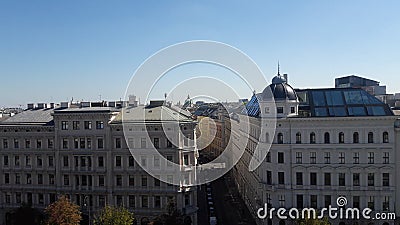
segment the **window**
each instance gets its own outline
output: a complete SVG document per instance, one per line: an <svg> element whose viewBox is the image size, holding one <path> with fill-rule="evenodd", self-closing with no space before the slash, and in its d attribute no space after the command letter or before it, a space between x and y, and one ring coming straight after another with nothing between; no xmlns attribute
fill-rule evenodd
<svg viewBox="0 0 400 225"><path fill-rule="evenodd" d="M16 192L16 203L20 204L22 201L22 195L19 191L17 194Z"/></svg>
<svg viewBox="0 0 400 225"><path fill-rule="evenodd" d="M341 132L339 134L339 143L344 143L344 134L345 133Z"/></svg>
<svg viewBox="0 0 400 225"><path fill-rule="evenodd" d="M117 167L121 167L122 165L122 161L121 156L116 156L115 159L115 166Z"/></svg>
<svg viewBox="0 0 400 225"><path fill-rule="evenodd" d="M18 167L19 165L20 167L20 160L19 156L15 156L14 161L14 165Z"/></svg>
<svg viewBox="0 0 400 225"><path fill-rule="evenodd" d="M266 182L269 186L270 185L272 184L272 172L271 171L267 171L266 178L267 179Z"/></svg>
<svg viewBox="0 0 400 225"><path fill-rule="evenodd" d="M291 113L295 113L296 112L295 107L291 107L290 110L291 108Z"/></svg>
<svg viewBox="0 0 400 225"><path fill-rule="evenodd" d="M161 208L161 196L155 196L154 199L154 207L157 208ZM185 205L187 202L186 201L186 197L185 200Z"/></svg>
<svg viewBox="0 0 400 225"><path fill-rule="evenodd" d="M91 138L87 138L87 149L91 149L93 147L91 146L92 144Z"/></svg>
<svg viewBox="0 0 400 225"><path fill-rule="evenodd" d="M373 133L371 132L369 132L368 135L368 143L374 143Z"/></svg>
<svg viewBox="0 0 400 225"><path fill-rule="evenodd" d="M143 208L148 208L148 196L141 196L142 209Z"/></svg>
<svg viewBox="0 0 400 225"><path fill-rule="evenodd" d="M325 144L329 144L330 142L330 134L327 132L325 132L324 137L324 142Z"/></svg>
<svg viewBox="0 0 400 225"><path fill-rule="evenodd" d="M325 194L324 199L325 208L329 208L329 207L331 204L331 195L326 195Z"/></svg>
<svg viewBox="0 0 400 225"><path fill-rule="evenodd" d="M69 165L69 161L68 156L63 156L63 165L64 167L68 167Z"/></svg>
<svg viewBox="0 0 400 225"><path fill-rule="evenodd" d="M28 148L26 149L30 148L30 142L31 144L30 140L26 139L25 142L25 148Z"/></svg>
<svg viewBox="0 0 400 225"><path fill-rule="evenodd" d="M310 175L310 185L317 185L317 173L313 172L311 172Z"/></svg>
<svg viewBox="0 0 400 225"><path fill-rule="evenodd" d="M120 175L116 175L116 186L122 186L122 176Z"/></svg>
<svg viewBox="0 0 400 225"><path fill-rule="evenodd" d="M389 137L388 132L383 132L383 143L389 143Z"/></svg>
<svg viewBox="0 0 400 225"><path fill-rule="evenodd" d="M382 186L384 186L388 187L390 185L389 178L389 173L383 173L382 176Z"/></svg>
<svg viewBox="0 0 400 225"><path fill-rule="evenodd" d="M18 174L15 174L15 184L20 184L21 182L20 178L20 174L16 173Z"/></svg>
<svg viewBox="0 0 400 225"><path fill-rule="evenodd" d="M147 176L142 176L141 181L141 186L143 187L147 187Z"/></svg>
<svg viewBox="0 0 400 225"><path fill-rule="evenodd" d="M339 164L345 164L345 153L343 152L339 152Z"/></svg>
<svg viewBox="0 0 400 225"><path fill-rule="evenodd" d="M282 152L278 152L278 163L284 163L284 153Z"/></svg>
<svg viewBox="0 0 400 225"><path fill-rule="evenodd" d="M12 203L11 202L11 194L7 193L6 192L5 198L5 202L8 204Z"/></svg>
<svg viewBox="0 0 400 225"><path fill-rule="evenodd" d="M48 143L47 144L49 149L52 149L54 145L54 140L52 139L48 139Z"/></svg>
<svg viewBox="0 0 400 225"><path fill-rule="evenodd" d="M303 185L303 174L300 172L296 172L296 185Z"/></svg>
<svg viewBox="0 0 400 225"><path fill-rule="evenodd" d="M6 156L3 156L3 164L4 166L8 166L9 164L9 159L8 155L4 155Z"/></svg>
<svg viewBox="0 0 400 225"><path fill-rule="evenodd" d="M18 139L14 139L14 148L17 149L19 148L19 143Z"/></svg>
<svg viewBox="0 0 400 225"><path fill-rule="evenodd" d="M141 138L141 148L146 148L146 138Z"/></svg>
<svg viewBox="0 0 400 225"><path fill-rule="evenodd" d="M389 152L384 152L383 155L383 164L388 164L389 162Z"/></svg>
<svg viewBox="0 0 400 225"><path fill-rule="evenodd" d="M270 162L269 163L271 162L271 154L269 151L266 156L266 162Z"/></svg>
<svg viewBox="0 0 400 225"><path fill-rule="evenodd" d="M326 186L330 186L331 184L331 173L324 173L324 185Z"/></svg>
<svg viewBox="0 0 400 225"><path fill-rule="evenodd" d="M283 185L285 184L285 181L284 172L278 172L278 184Z"/></svg>
<svg viewBox="0 0 400 225"><path fill-rule="evenodd" d="M104 147L104 139L102 138L98 138L97 141L97 148L99 149L103 149Z"/></svg>
<svg viewBox="0 0 400 225"><path fill-rule="evenodd" d="M96 129L104 129L104 122L102 121L96 121Z"/></svg>
<svg viewBox="0 0 400 225"><path fill-rule="evenodd" d="M369 196L367 206L369 208L372 210L374 210L374 204L375 206L374 201L374 196Z"/></svg>
<svg viewBox="0 0 400 225"><path fill-rule="evenodd" d="M5 173L4 176L4 182L5 184L9 184L10 182L10 174L9 173Z"/></svg>
<svg viewBox="0 0 400 225"><path fill-rule="evenodd" d="M265 142L266 140L266 143L270 143L270 139L268 131L265 136L266 138Z"/></svg>
<svg viewBox="0 0 400 225"><path fill-rule="evenodd" d="M296 134L296 144L301 144L301 133L299 132L297 133Z"/></svg>
<svg viewBox="0 0 400 225"><path fill-rule="evenodd" d="M279 195L279 206L281 207L285 207L285 195Z"/></svg>
<svg viewBox="0 0 400 225"><path fill-rule="evenodd" d="M277 113L281 114L285 111L283 111L283 107L277 107Z"/></svg>
<svg viewBox="0 0 400 225"><path fill-rule="evenodd" d="M374 186L374 173L368 173L368 186Z"/></svg>
<svg viewBox="0 0 400 225"><path fill-rule="evenodd" d="M86 147L86 145L85 138L80 138L80 147L81 149L85 149Z"/></svg>
<svg viewBox="0 0 400 225"><path fill-rule="evenodd" d="M184 198L185 204L185 206L190 205L190 195L189 194L185 194Z"/></svg>
<svg viewBox="0 0 400 225"><path fill-rule="evenodd" d="M53 167L54 165L54 157L52 156L48 156L48 163L49 167Z"/></svg>
<svg viewBox="0 0 400 225"><path fill-rule="evenodd" d="M43 175L42 174L38 174L37 177L39 186L40 185L44 184L43 183Z"/></svg>
<svg viewBox="0 0 400 225"><path fill-rule="evenodd" d="M134 208L135 206L135 196L133 195L129 195L128 200L128 205L130 208Z"/></svg>
<svg viewBox="0 0 400 225"><path fill-rule="evenodd" d="M160 149L159 143L159 141L160 143L159 138L155 138L154 137L153 142L154 147L158 149L159 147Z"/></svg>
<svg viewBox="0 0 400 225"><path fill-rule="evenodd" d="M172 147L172 142L168 140L167 141L167 148L172 148L173 146Z"/></svg>
<svg viewBox="0 0 400 225"><path fill-rule="evenodd" d="M388 211L390 210L389 205L389 196L384 196L384 199L382 203L382 210L384 211Z"/></svg>
<svg viewBox="0 0 400 225"><path fill-rule="evenodd" d="M54 185L55 183L55 178L54 174L49 174L49 183L50 185Z"/></svg>
<svg viewBox="0 0 400 225"><path fill-rule="evenodd" d="M303 195L297 195L296 198L297 204L297 208L303 208Z"/></svg>
<svg viewBox="0 0 400 225"><path fill-rule="evenodd" d="M64 149L68 149L68 139L67 138L63 138L62 143L62 148Z"/></svg>
<svg viewBox="0 0 400 225"><path fill-rule="evenodd" d="M353 158L353 163L355 164L359 164L359 152L355 152Z"/></svg>
<svg viewBox="0 0 400 225"><path fill-rule="evenodd" d="M310 152L310 164L316 164L316 152Z"/></svg>
<svg viewBox="0 0 400 225"><path fill-rule="evenodd" d="M91 130L92 128L92 121L84 121L84 129L87 130Z"/></svg>
<svg viewBox="0 0 400 225"><path fill-rule="evenodd" d="M80 122L78 121L73 121L73 130L79 130L80 128Z"/></svg>
<svg viewBox="0 0 400 225"><path fill-rule="evenodd" d="M120 147L121 149L121 138L116 138L115 141L115 148L119 149Z"/></svg>
<svg viewBox="0 0 400 225"><path fill-rule="evenodd" d="M41 149L42 147L42 140L37 140L36 143L36 147L37 149Z"/></svg>
<svg viewBox="0 0 400 225"><path fill-rule="evenodd" d="M98 182L99 180L99 185L100 187L104 186L105 182L105 179L103 175L99 175L99 179Z"/></svg>
<svg viewBox="0 0 400 225"><path fill-rule="evenodd" d="M130 167L134 167L134 157L133 156L129 156L128 162L128 166Z"/></svg>
<svg viewBox="0 0 400 225"><path fill-rule="evenodd" d="M64 186L69 186L69 175L65 175L63 176L64 182Z"/></svg>
<svg viewBox="0 0 400 225"><path fill-rule="evenodd" d="M79 139L78 138L74 138L74 148L77 149L78 149L79 145Z"/></svg>
<svg viewBox="0 0 400 225"><path fill-rule="evenodd" d="M311 133L310 134L310 144L315 144L316 142L316 136L314 132L313 132Z"/></svg>
<svg viewBox="0 0 400 225"><path fill-rule="evenodd" d="M368 152L368 163L370 164L374 164L374 152Z"/></svg>
<svg viewBox="0 0 400 225"><path fill-rule="evenodd" d="M283 144L283 134L282 133L278 133L277 140L278 144Z"/></svg>
<svg viewBox="0 0 400 225"><path fill-rule="evenodd" d="M353 143L359 143L359 133L358 132L354 132L353 135Z"/></svg>
<svg viewBox="0 0 400 225"><path fill-rule="evenodd" d="M326 164L330 164L330 152L325 152L324 155L324 163Z"/></svg>
<svg viewBox="0 0 400 225"><path fill-rule="evenodd" d="M159 187L160 187L161 183L160 182L159 177L154 177L154 186Z"/></svg>
<svg viewBox="0 0 400 225"><path fill-rule="evenodd" d="M3 148L6 149L8 148L8 140L7 139L3 139Z"/></svg>
<svg viewBox="0 0 400 225"><path fill-rule="evenodd" d="M317 205L318 207L317 203L317 199L318 201L317 195L312 195L310 196L311 208L317 209Z"/></svg>
<svg viewBox="0 0 400 225"><path fill-rule="evenodd" d="M128 182L130 187L131 185L131 187L135 185L134 178L134 176L133 175L129 175L129 179Z"/></svg>
<svg viewBox="0 0 400 225"><path fill-rule="evenodd" d="M301 164L302 162L302 152L296 152L296 162L297 164Z"/></svg>
<svg viewBox="0 0 400 225"><path fill-rule="evenodd" d="M159 168L160 168L160 157L158 156L154 156L153 161L154 159L154 167ZM189 158L187 154L185 154L184 157L184 161L185 165L189 165Z"/></svg>
<svg viewBox="0 0 400 225"><path fill-rule="evenodd" d="M353 196L353 208L355 208L359 209L360 207L360 196Z"/></svg>
<svg viewBox="0 0 400 225"><path fill-rule="evenodd" d="M116 205L118 206L122 206L122 200L123 202L122 197L121 195L117 195L116 198Z"/></svg>
<svg viewBox="0 0 400 225"><path fill-rule="evenodd" d="M98 199L98 203L100 207L104 207L105 205L105 196L104 195L100 195Z"/></svg>
<svg viewBox="0 0 400 225"><path fill-rule="evenodd" d="M68 121L61 121L61 129L64 130L68 130Z"/></svg>
<svg viewBox="0 0 400 225"><path fill-rule="evenodd" d="M340 186L345 186L346 185L345 182L345 173L339 173L339 183L338 181L339 185Z"/></svg>
<svg viewBox="0 0 400 225"><path fill-rule="evenodd" d="M360 174L358 173L354 173L353 176L353 186L360 186Z"/></svg>

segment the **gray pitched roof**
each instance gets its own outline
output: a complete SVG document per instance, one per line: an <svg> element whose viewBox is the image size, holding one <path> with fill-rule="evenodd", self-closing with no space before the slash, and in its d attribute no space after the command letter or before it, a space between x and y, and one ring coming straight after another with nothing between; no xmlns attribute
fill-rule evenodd
<svg viewBox="0 0 400 225"><path fill-rule="evenodd" d="M26 110L7 119L1 122L0 121L0 125L4 125L23 124L48 124L52 122L53 120L52 112L53 114L53 109L33 109L29 110Z"/></svg>

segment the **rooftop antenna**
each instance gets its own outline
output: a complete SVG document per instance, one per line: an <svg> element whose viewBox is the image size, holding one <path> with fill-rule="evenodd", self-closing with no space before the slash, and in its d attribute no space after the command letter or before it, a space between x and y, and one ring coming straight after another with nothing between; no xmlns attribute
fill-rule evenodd
<svg viewBox="0 0 400 225"><path fill-rule="evenodd" d="M278 74L280 77L280 68L279 59L278 62Z"/></svg>

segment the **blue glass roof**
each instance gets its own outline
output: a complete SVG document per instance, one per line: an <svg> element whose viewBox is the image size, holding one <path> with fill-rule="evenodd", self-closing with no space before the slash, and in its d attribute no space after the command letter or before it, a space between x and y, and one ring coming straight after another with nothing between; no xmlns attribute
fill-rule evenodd
<svg viewBox="0 0 400 225"><path fill-rule="evenodd" d="M391 116L393 113L389 106L367 92L361 89L349 88L337 88L333 89L316 89L296 90L300 97L300 110L308 111L309 116L322 117L334 117L357 116Z"/></svg>
<svg viewBox="0 0 400 225"><path fill-rule="evenodd" d="M260 114L260 109L257 97L254 93L252 97L246 105L244 109L243 109L241 113L246 114L249 116L256 117L258 117Z"/></svg>

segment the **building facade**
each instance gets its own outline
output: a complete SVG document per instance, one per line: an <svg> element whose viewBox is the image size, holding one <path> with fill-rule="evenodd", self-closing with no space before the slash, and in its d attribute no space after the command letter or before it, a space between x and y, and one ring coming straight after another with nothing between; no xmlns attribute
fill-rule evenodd
<svg viewBox="0 0 400 225"><path fill-rule="evenodd" d="M258 224L294 224L294 220L280 220L275 214L272 219L258 219L257 210L266 204L270 208L299 208L313 208L317 210L330 206L338 207L336 200L340 197L346 197L348 207L362 209L367 207L378 213L393 212L400 216L400 209L396 205L400 198L398 176L399 148L398 117L394 115L388 106L362 89L344 88L294 90L286 81L286 79L278 74L264 91L271 91L276 101L276 127L275 134L261 133L261 121L272 109L262 107L263 93L255 94L246 106L246 110L240 115L243 119L235 120L230 119L230 123L236 123L249 116L249 139L244 153L238 164L232 169L239 191ZM350 224L394 224L394 220L365 220L361 218L353 220L339 219L330 220L331 224L345 225ZM259 168L249 172L249 164L257 146L269 152ZM231 136L239 137L247 135L247 131L230 129ZM234 148L240 144L235 144L230 147Z"/></svg>
<svg viewBox="0 0 400 225"><path fill-rule="evenodd" d="M160 128L157 132L145 130L136 130L130 144L125 141L121 116L121 105L112 107L91 106L90 104L72 106L64 103L62 107L56 108L37 107L31 108L0 123L0 151L1 169L0 188L1 192L0 203L0 224L7 224L8 213L25 202L35 208L42 209L52 202L56 200L58 195L64 194L81 207L82 212L89 219L93 219L93 215L107 204L123 206L134 212L137 224L146 224L155 217L167 212L167 205L174 202L177 209L183 213L192 220L192 224L197 224L197 200L196 189L189 184L182 193L182 187L165 183L145 172L142 168L150 165L155 166L165 167L163 161L151 155L143 155L140 160L134 158L130 152L128 146L142 149L155 148L170 161L179 165L195 163L193 145L190 152L188 146L175 146L170 143ZM188 136L194 136L195 122L185 115L163 104L152 107L152 112L161 109L180 116L172 119L180 119L185 128L182 132ZM130 109L134 115L140 115L134 111L149 113L145 106L137 106ZM152 116L153 130L163 122L159 115ZM129 129L135 129L134 125Z"/></svg>

